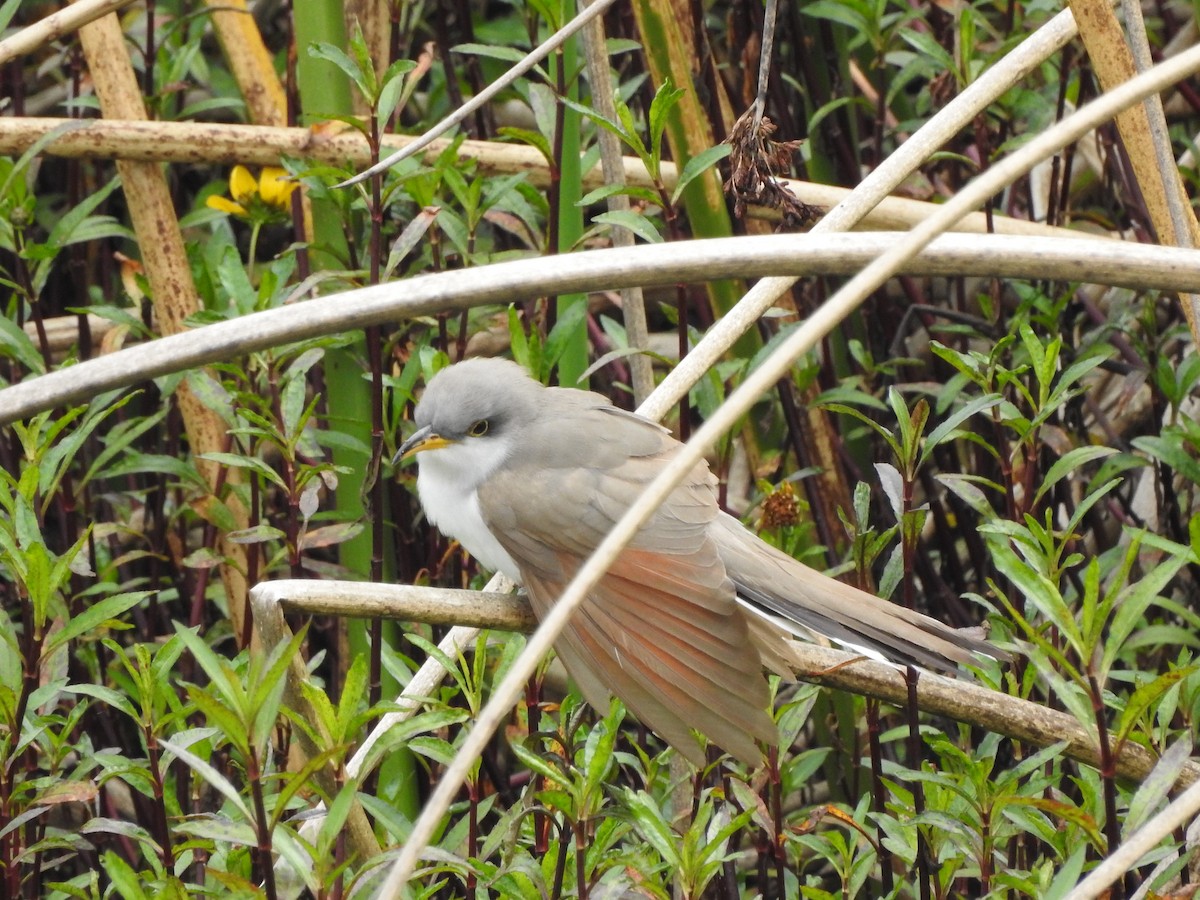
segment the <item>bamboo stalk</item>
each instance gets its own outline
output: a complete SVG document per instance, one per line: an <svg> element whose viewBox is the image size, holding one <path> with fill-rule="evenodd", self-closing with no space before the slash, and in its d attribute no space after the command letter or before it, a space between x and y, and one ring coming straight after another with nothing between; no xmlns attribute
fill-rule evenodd
<svg viewBox="0 0 1200 900"><path fill-rule="evenodd" d="M286 343L386 322L489 304L517 302L572 290L608 290L632 284L647 286L750 275L781 277L851 274L895 244L903 235L890 233L775 235L655 244L518 260L410 278L401 293L393 283L359 289L256 313L146 343L0 389L0 425L108 390ZM1079 238L1050 240L1025 235L944 235L902 268L904 274L1029 278L1175 290L1200 282L1200 252L1107 240Z"/></svg>
<svg viewBox="0 0 1200 900"><path fill-rule="evenodd" d="M286 95L256 23L246 6L245 0L206 0L210 17L224 55L245 102L252 121L262 125L283 126L286 122Z"/></svg>
<svg viewBox="0 0 1200 900"><path fill-rule="evenodd" d="M690 36L690 14L680 14L679 8L669 0L635 0L632 8L654 87L660 87L669 81L675 88L688 88L698 80L701 64ZM682 193L681 202L686 211L691 233L698 237L713 238L731 235L733 231L718 169L710 169L693 180ZM695 89L685 92L667 118L665 136L676 164L681 165L718 142L709 117ZM739 281L710 283L708 291L713 317L723 316L739 301L745 285ZM746 331L734 344L740 357L751 358L759 344L757 332ZM728 99L721 97L718 101L724 111L729 108Z"/></svg>
<svg viewBox="0 0 1200 900"><path fill-rule="evenodd" d="M259 617L272 606L281 622L283 612L360 617L383 616L398 620L531 632L537 623L524 595L329 581L283 581L265 583L254 588L254 606ZM961 679L922 672L918 692L919 708L1042 747L1066 740L1065 754L1094 768L1100 761L1095 735L1071 715ZM871 697L902 706L907 702L908 687L902 671L893 665L869 660L850 652L797 641L792 646L802 662L799 679ZM1117 753L1119 775L1141 781L1147 777L1158 760L1156 754L1128 740ZM1200 763L1193 761L1183 767L1176 786L1182 789L1200 781ZM272 633L268 647L289 638L291 633Z"/></svg>
<svg viewBox="0 0 1200 900"><path fill-rule="evenodd" d="M229 124L103 120L83 122L57 118L0 118L0 155L19 155L55 128L68 124L71 129L46 146L45 154L66 158L115 159L170 163L261 166L278 165L284 156L304 159L317 164L357 168L367 164L371 156L365 138L353 131L326 137L306 129ZM467 140L459 148L460 159L476 161L481 175L524 173L535 187L549 186L549 174L540 150L522 145ZM927 218L939 205L900 197L889 197L862 217L859 227L881 230L907 228ZM851 194L851 189L792 180L786 184L806 204L832 208ZM1079 232L995 215L995 233L1077 237ZM654 187L638 158L622 157L626 183L642 187ZM988 233L987 217L980 212L966 217L954 228L955 232ZM607 184L600 164L582 176L585 191ZM384 149L401 149L417 139L402 135L385 135L383 139ZM450 142L439 140L429 144L422 157L431 164ZM670 190L676 184L676 168L671 162L662 163L662 178ZM778 217L771 211L751 209L753 213L768 219Z"/></svg>
<svg viewBox="0 0 1200 900"><path fill-rule="evenodd" d="M897 243L904 236L893 233L778 235L657 244L513 261L422 276L405 281L400 291L394 283L364 288L271 309L164 338L31 379L0 390L0 426L59 405L86 400L98 392L279 345L356 328L491 303L511 303L555 293L614 289L626 284L663 285L750 273L773 277L853 273ZM1200 281L1200 252L1106 240L1079 238L1051 240L1038 236L944 235L901 269L906 274L1028 278L1175 290Z"/></svg>
<svg viewBox="0 0 1200 900"><path fill-rule="evenodd" d="M151 291L155 317L164 335L177 335L187 330L186 318L202 310L162 167L150 162L119 160L117 166ZM111 13L81 28L80 35L92 80L104 114L128 120L145 119L146 112L117 17ZM213 491L223 477L218 464L201 459L201 454L222 451L226 430L218 414L204 405L183 382L175 392L197 468ZM220 570L235 634L243 634L247 597L245 548L218 534L218 550L228 561ZM241 529L247 526L247 512L232 491L223 500Z"/></svg>
<svg viewBox="0 0 1200 900"><path fill-rule="evenodd" d="M41 46L73 32L85 25L130 4L131 0L78 0L69 6L47 16L0 42L0 65L33 52Z"/></svg>
<svg viewBox="0 0 1200 900"><path fill-rule="evenodd" d="M310 677L303 658L298 656L290 662L285 679L284 696L288 707L303 716L319 737L322 747L314 742L304 728L294 729L294 736L306 757L310 758L327 750L334 742L325 729L321 718L300 686ZM291 640L293 633L283 617L283 607L274 602L260 602L259 596L264 586L258 585L252 597L255 630L267 654L280 643ZM351 849L362 860L372 860L381 853L381 849L361 804L355 800L347 817L345 827ZM313 770L313 777L329 797L333 797L338 788L332 767L327 765Z"/></svg>
<svg viewBox="0 0 1200 900"><path fill-rule="evenodd" d="M1194 246L1200 241L1200 229L1177 167L1164 168L1159 164L1163 154L1158 153L1147 104L1158 103L1158 116L1162 118L1161 101L1156 97L1131 107L1116 115L1116 124L1156 238L1161 245ZM1133 56L1109 0L1070 0L1069 6L1079 26L1080 35L1102 88L1107 92L1132 78L1136 71ZM1200 295L1188 293L1181 296L1181 305L1194 341L1200 343ZM1173 221L1172 208L1179 218ZM1172 158L1168 146L1166 156Z"/></svg>
<svg viewBox="0 0 1200 900"><path fill-rule="evenodd" d="M612 121L617 119L609 61L605 48L605 32L602 18L596 18L583 27L582 35L593 106L599 114ZM648 328L644 298L640 286L623 289L621 296L624 327L629 346L645 350L648 346ZM596 136L601 158L600 164L608 184L625 184L625 175L618 137L602 127ZM629 363L635 404L640 404L651 394L654 385L651 360L645 353L639 353L630 358ZM612 242L614 247L633 247L636 241L632 231L621 226L612 228ZM606 199L609 211L624 212L630 210L630 200L626 194L615 194Z"/></svg>

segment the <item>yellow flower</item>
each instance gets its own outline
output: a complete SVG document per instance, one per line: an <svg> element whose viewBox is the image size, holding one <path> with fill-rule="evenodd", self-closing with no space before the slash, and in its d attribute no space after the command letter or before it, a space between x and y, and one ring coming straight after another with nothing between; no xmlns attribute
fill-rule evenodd
<svg viewBox="0 0 1200 900"><path fill-rule="evenodd" d="M236 165L230 175L229 189L232 199L215 195L207 197L206 206L245 219L261 223L279 218L281 213L286 213L290 208L290 198L297 185L285 170L279 167L265 167L257 181L244 166Z"/></svg>
<svg viewBox="0 0 1200 900"><path fill-rule="evenodd" d="M267 203L279 209L290 210L290 196L297 186L296 181L290 180L289 172L279 167L265 167L261 173L258 185L259 196Z"/></svg>

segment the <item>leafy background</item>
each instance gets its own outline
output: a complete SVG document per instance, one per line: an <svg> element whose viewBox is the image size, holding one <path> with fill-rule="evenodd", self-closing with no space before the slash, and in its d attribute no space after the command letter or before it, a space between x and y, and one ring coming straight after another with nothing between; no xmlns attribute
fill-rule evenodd
<svg viewBox="0 0 1200 900"><path fill-rule="evenodd" d="M585 708L553 664L542 665L508 724L477 763L410 889L415 896L1063 897L1081 873L1118 847L1194 775L1198 440L1191 396L1200 366L1174 295L1056 280L905 276L888 282L751 412L711 456L727 504L765 537L815 565L960 626L991 616L997 642L1023 641L1014 665L983 665L973 681L1074 717L1101 747L1098 768L1077 763L1064 752L803 683L777 686L781 750L754 772L720 757L696 774L622 712ZM741 297L746 285L726 280L645 291L649 336L640 338L607 290L436 314L256 351L27 418L0 431L0 893L8 897L339 896L372 889L522 638L490 631L458 654L438 649L444 626L294 617L295 639L265 650L256 643L246 587L282 577L482 587L471 559L426 526L414 501L412 472L387 468L423 380L463 353L510 353L544 380L589 383L630 408L641 363L653 359L657 378ZM641 0L603 16L616 104L604 112L578 38L463 123L460 136L351 190L332 187L386 152L386 132L418 133L456 108L575 11L566 4L370 3L140 4L4 62L0 135L0 378L8 385L152 338L363 285L595 247L771 231L771 210L733 216L714 168L736 116L753 102L763 28L759 3L670 4ZM1046 4L979 2L954 6L821 0L780 9L766 108L781 140L805 140L785 174L850 187L1055 11ZM1138 147L1107 126L996 196L986 212L998 231L1009 217L1154 243L1156 228ZM1109 84L1093 47L1070 43L987 108L906 181L904 195L934 203ZM800 283L699 382L668 418L686 436L838 282L816 277ZM1195 882L1192 843L1181 830L1145 855L1112 891L1187 896ZM451 672L374 748L361 778L346 761L427 659ZM1171 157L1194 190L1197 93L1185 82L1167 100ZM66 154L71 120L162 125L146 139ZM174 123L257 123L234 150L169 145ZM1162 54L1195 28L1193 6L1165 2L1145 11L1151 48ZM636 175L623 190L592 176L603 134L615 134ZM1118 751L1132 744L1160 760L1148 777L1119 778ZM6 2L6 37L50 14L50 4ZM307 668L302 711L283 688L295 659ZM281 151L288 124L304 137ZM362 852L363 822L377 855Z"/></svg>

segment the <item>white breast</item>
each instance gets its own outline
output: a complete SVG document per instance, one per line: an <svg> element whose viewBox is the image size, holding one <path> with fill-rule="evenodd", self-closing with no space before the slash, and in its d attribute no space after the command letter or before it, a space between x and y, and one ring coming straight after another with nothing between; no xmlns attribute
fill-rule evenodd
<svg viewBox="0 0 1200 900"><path fill-rule="evenodd" d="M521 581L518 566L486 526L481 513L475 486L467 483L460 475L465 470L448 457L458 449L449 447L424 453L419 456L418 493L427 517L442 533L459 541L466 550L487 569L500 572L520 585Z"/></svg>

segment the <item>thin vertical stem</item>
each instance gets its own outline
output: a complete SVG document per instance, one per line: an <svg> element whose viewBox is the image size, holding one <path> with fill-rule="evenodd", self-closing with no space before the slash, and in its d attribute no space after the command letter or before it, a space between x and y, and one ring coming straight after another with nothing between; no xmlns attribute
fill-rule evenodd
<svg viewBox="0 0 1200 900"><path fill-rule="evenodd" d="M914 770L920 770L922 757L917 690L920 671L910 664L905 671L905 677L908 693L907 715L909 728L907 743L909 767ZM932 874L930 863L930 850L924 829L917 826L917 857L918 881L921 900L931 900ZM925 811L923 788L922 781L913 781L911 785L915 817L920 817Z"/></svg>
<svg viewBox="0 0 1200 900"><path fill-rule="evenodd" d="M869 697L866 702L866 713L871 765L872 810L878 815L883 815L886 811L885 791L883 781L882 756L880 738L881 731L879 701ZM881 825L876 825L882 894L889 895L894 891L894 881L892 869L892 854L885 842L885 834Z"/></svg>

